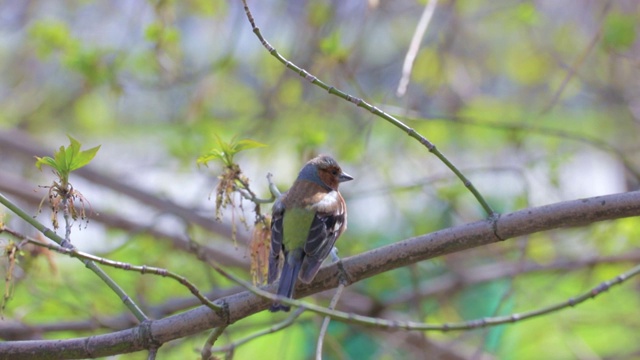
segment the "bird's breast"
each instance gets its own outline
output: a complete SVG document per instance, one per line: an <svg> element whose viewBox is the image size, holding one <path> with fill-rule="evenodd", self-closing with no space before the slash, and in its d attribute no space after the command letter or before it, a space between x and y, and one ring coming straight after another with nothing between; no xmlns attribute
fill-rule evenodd
<svg viewBox="0 0 640 360"><path fill-rule="evenodd" d="M332 191L328 193L320 193L316 194L316 195L311 203L307 205L307 208L315 212L325 213L326 212L331 212L335 209L337 204L339 200L339 195L337 191Z"/></svg>
<svg viewBox="0 0 640 360"><path fill-rule="evenodd" d="M283 200L284 206L287 210L295 208L302 208L309 211L323 211L335 205L339 197L338 191L327 191L327 189L312 182L304 181L296 181L293 187L288 191L286 196Z"/></svg>

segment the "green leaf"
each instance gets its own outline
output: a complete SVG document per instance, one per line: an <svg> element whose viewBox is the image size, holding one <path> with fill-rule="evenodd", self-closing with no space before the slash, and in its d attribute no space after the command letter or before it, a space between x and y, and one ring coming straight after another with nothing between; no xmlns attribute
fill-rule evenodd
<svg viewBox="0 0 640 360"><path fill-rule="evenodd" d="M70 140L71 144L67 150L67 165L69 171L73 171L83 167L87 165L95 156L100 147L100 145L90 149L84 151L80 151L81 145L78 141L70 136L68 136Z"/></svg>
<svg viewBox="0 0 640 360"><path fill-rule="evenodd" d="M197 162L197 166L203 165L208 166L207 162L214 160L222 160L224 155L220 152L216 150L213 150L208 153L202 156L198 157Z"/></svg>
<svg viewBox="0 0 640 360"><path fill-rule="evenodd" d="M95 156L100 148L100 145L99 145L95 147L81 152L77 155L72 163L71 169L72 171L78 169L87 165Z"/></svg>
<svg viewBox="0 0 640 360"><path fill-rule="evenodd" d="M214 134L218 143L218 147L212 149L207 153L197 159L197 166L203 165L207 166L207 162L214 160L221 160L225 166L233 166L233 159L236 154L242 151L266 146L265 144L249 139L245 139L237 141L235 137L228 142L223 141L217 134Z"/></svg>
<svg viewBox="0 0 640 360"><path fill-rule="evenodd" d="M342 40L343 36L339 30L336 30L320 41L320 48L325 54L330 56L336 59L342 59L346 57L348 52L346 48L342 44Z"/></svg>
<svg viewBox="0 0 640 360"><path fill-rule="evenodd" d="M35 165L40 170L42 170L42 166L44 165L52 167L53 169L57 169L57 165L55 160L52 158L47 156L43 157L38 157L36 156L37 161Z"/></svg>
<svg viewBox="0 0 640 360"><path fill-rule="evenodd" d="M63 182L66 182L71 171L76 170L88 164L95 156L100 147L101 146L97 146L88 150L80 151L81 143L69 135L70 145L67 147L61 146L58 151L54 151L54 158L48 157L37 157L36 167L41 170L43 164L52 167L58 174Z"/></svg>
<svg viewBox="0 0 640 360"><path fill-rule="evenodd" d="M242 151L250 149L262 147L266 147L268 145L249 139L246 139L238 141L234 149L236 153Z"/></svg>
<svg viewBox="0 0 640 360"><path fill-rule="evenodd" d="M62 175L63 175L68 172L68 168L66 158L66 151L64 146L61 146L58 151L54 152L54 157L56 164L56 170Z"/></svg>

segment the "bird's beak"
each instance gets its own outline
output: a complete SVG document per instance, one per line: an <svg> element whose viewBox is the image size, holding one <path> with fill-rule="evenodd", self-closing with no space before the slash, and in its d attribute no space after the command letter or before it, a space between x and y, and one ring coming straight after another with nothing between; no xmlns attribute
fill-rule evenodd
<svg viewBox="0 0 640 360"><path fill-rule="evenodd" d="M344 182L349 181L354 179L353 177L343 172L339 175L338 181L339 179L339 182Z"/></svg>

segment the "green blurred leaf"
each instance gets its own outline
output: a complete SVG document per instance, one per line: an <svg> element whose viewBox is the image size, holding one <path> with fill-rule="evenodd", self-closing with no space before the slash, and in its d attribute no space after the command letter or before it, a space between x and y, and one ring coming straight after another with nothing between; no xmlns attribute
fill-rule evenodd
<svg viewBox="0 0 640 360"><path fill-rule="evenodd" d="M162 43L173 44L177 43L180 39L180 32L176 27L157 21L147 26L144 32L146 40L151 42L158 43Z"/></svg>
<svg viewBox="0 0 640 360"><path fill-rule="evenodd" d="M54 51L67 49L75 44L75 41L72 37L68 25L63 22L55 20L42 20L35 22L28 32L35 44L37 52L40 56L45 57L51 55Z"/></svg>
<svg viewBox="0 0 640 360"><path fill-rule="evenodd" d="M506 55L506 72L509 77L518 83L525 85L533 85L547 81L551 67L550 62L546 55L524 44L519 44L510 47Z"/></svg>
<svg viewBox="0 0 640 360"><path fill-rule="evenodd" d="M443 82L444 78L442 64L437 50L432 48L425 48L420 50L415 60L411 77L413 80L424 85L429 89L435 89Z"/></svg>
<svg viewBox="0 0 640 360"><path fill-rule="evenodd" d="M98 128L102 132L113 128L114 122L113 103L109 101L109 97L104 95L104 91L96 90L84 94L77 99L73 106L75 125L83 130L95 132Z"/></svg>
<svg viewBox="0 0 640 360"><path fill-rule="evenodd" d="M320 48L323 53L337 59L344 59L347 55L347 50L342 44L342 36L340 30L335 30L328 36L324 38L320 41Z"/></svg>
<svg viewBox="0 0 640 360"><path fill-rule="evenodd" d="M146 27L144 31L145 40L153 42L158 42L161 38L163 27L162 23L158 22L153 22Z"/></svg>
<svg viewBox="0 0 640 360"><path fill-rule="evenodd" d="M607 17L604 23L603 30L603 37L602 42L605 47L619 51L624 51L629 49L634 44L636 37L637 16L617 13L610 13Z"/></svg>
<svg viewBox="0 0 640 360"><path fill-rule="evenodd" d="M308 14L307 18L308 24L314 27L320 27L330 21L333 14L333 8L330 3L322 2L310 2L308 5Z"/></svg>
<svg viewBox="0 0 640 360"><path fill-rule="evenodd" d="M196 14L200 16L218 16L225 15L227 11L227 1L221 0L190 0L189 5L191 6L191 10Z"/></svg>
<svg viewBox="0 0 640 360"><path fill-rule="evenodd" d="M533 2L523 2L516 7L516 18L522 22L531 25L537 24L539 22L540 16Z"/></svg>
<svg viewBox="0 0 640 360"><path fill-rule="evenodd" d="M280 86L278 94L278 99L280 103L284 105L293 106L300 103L303 93L303 87L301 82L296 79L288 79Z"/></svg>

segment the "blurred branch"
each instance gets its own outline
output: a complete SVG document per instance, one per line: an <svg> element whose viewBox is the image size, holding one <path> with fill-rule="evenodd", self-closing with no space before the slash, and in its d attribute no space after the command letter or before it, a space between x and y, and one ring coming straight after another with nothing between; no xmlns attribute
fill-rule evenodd
<svg viewBox="0 0 640 360"><path fill-rule="evenodd" d="M200 215L192 210L177 204L169 200L158 197L98 171L93 170L92 166L88 166L74 172L74 174L83 178L93 183L126 195L146 205L154 208L161 212L172 214L191 224L195 224L207 230L220 235L230 240L232 236L232 231L231 226L218 222L212 221L211 218ZM26 157L32 158L38 154L50 153L46 149L38 145L36 141L22 131L0 131L0 149L5 149L17 152ZM247 243L248 238L242 238L240 242Z"/></svg>
<svg viewBox="0 0 640 360"><path fill-rule="evenodd" d="M582 226L596 222L640 215L640 191L632 192L568 201L534 208L530 208L503 215L491 221L481 221L458 226L404 240L341 260L341 264L351 284L384 272L435 257L542 231L568 227ZM0 359L7 359L19 356L24 359L34 359L45 353L55 357L72 354L77 357L100 356L142 350L149 341L148 336L152 336L155 341L162 343L212 328L231 324L269 307L272 300L246 291L220 299L215 302L227 310L221 317L204 306L166 318L150 322L148 333L139 331L139 327L109 334L92 336L90 341L85 338L0 343ZM640 271L640 266L630 271L602 284L591 291L573 299L537 311L495 319L496 323L506 323L546 313L577 304L604 291ZM303 297L339 286L340 270L336 263L322 269L311 284L297 284L296 295ZM486 326L491 323L483 319L475 322L451 325L428 325L419 329L455 329ZM307 309L320 313L333 316L338 313L356 323L362 323L363 317L357 315L330 311L314 305ZM401 328L412 323L398 323L391 321L387 324L391 328ZM264 290L273 291L273 286L267 286Z"/></svg>
<svg viewBox="0 0 640 360"><path fill-rule="evenodd" d="M547 136L551 136L581 142L615 155L621 162L624 166L636 179L640 179L640 170L636 168L628 157L626 152L621 150L599 138L584 134L580 134L560 129L556 129L543 126L535 125L507 123L498 121L493 121L477 120L472 118L461 116L437 116L432 120L439 120L448 121L461 124L491 128L499 130L515 130L530 134L534 133ZM412 118L412 120L420 121L424 121L425 119ZM411 119L407 116L406 119Z"/></svg>
<svg viewBox="0 0 640 360"><path fill-rule="evenodd" d="M305 307L299 307L283 321L263 330L236 341L232 343L221 347L211 348L211 352L231 352L239 346L264 335L274 333L281 330L293 325L294 321L305 311Z"/></svg>
<svg viewBox="0 0 640 360"><path fill-rule="evenodd" d="M602 24L611 7L612 0L609 0L605 5L600 20L600 26L586 48L569 68L567 73L559 87L554 93L548 105L542 110L541 114L546 114L556 105L560 97L568 84L585 61L588 56L592 51L602 35Z"/></svg>
<svg viewBox="0 0 640 360"><path fill-rule="evenodd" d="M402 71L402 75L397 88L396 93L397 96L401 97L405 95L407 86L408 86L413 67L414 62L420 47L421 42L424 35L430 22L438 2L437 0L429 0L424 9L418 24L411 40L410 45L404 60Z"/></svg>

